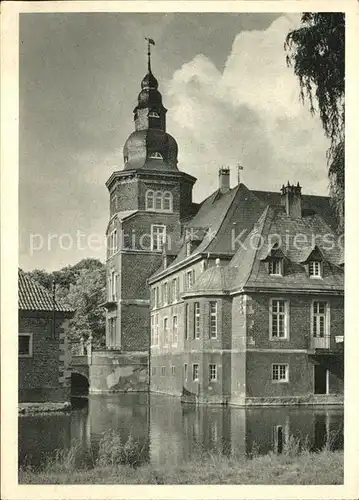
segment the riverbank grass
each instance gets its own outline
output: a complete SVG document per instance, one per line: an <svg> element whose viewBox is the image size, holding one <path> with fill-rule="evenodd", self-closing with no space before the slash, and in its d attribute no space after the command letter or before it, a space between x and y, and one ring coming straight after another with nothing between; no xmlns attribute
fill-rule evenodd
<svg viewBox="0 0 359 500"><path fill-rule="evenodd" d="M234 454L225 455L215 450L210 452L198 449L192 458L181 464L175 464L168 461L162 466L146 463L141 465L140 460L143 450L131 437L124 444L118 436L106 433L100 443L98 455L91 467L85 466L81 458L80 444L76 443L67 451L60 451L41 468L22 467L19 472L19 483L24 484L190 484L263 484L285 485L343 484L343 451L331 451L329 445L314 454L308 450L307 443L291 437L284 447L282 454L269 453L263 456L256 455L255 447L250 458Z"/></svg>

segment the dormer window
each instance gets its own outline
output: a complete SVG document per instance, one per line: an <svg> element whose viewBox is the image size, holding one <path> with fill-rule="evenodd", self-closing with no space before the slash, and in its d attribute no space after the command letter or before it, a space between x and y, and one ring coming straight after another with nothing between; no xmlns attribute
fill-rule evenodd
<svg viewBox="0 0 359 500"><path fill-rule="evenodd" d="M149 154L149 158L152 159L156 159L163 160L163 157L161 153L159 152L153 152Z"/></svg>
<svg viewBox="0 0 359 500"><path fill-rule="evenodd" d="M151 118L160 118L160 115L155 111L150 111L148 116Z"/></svg>
<svg viewBox="0 0 359 500"><path fill-rule="evenodd" d="M322 275L322 269L321 262L319 261L310 261L308 265L309 276L312 277L319 277L319 279Z"/></svg>
<svg viewBox="0 0 359 500"><path fill-rule="evenodd" d="M268 265L268 270L270 275L283 275L283 260L278 258L274 258L274 259L269 260Z"/></svg>

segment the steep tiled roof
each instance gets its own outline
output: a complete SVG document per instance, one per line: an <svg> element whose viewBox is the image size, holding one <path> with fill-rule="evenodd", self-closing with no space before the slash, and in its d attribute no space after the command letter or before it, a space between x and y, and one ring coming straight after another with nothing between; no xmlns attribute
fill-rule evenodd
<svg viewBox="0 0 359 500"><path fill-rule="evenodd" d="M308 195L302 194L302 209L304 214L312 214L316 213L320 215L329 226L330 226L334 231L337 225L333 209L331 206L329 197L325 196ZM260 191L252 190L252 193L265 203L272 206L277 206L281 205L281 192Z"/></svg>
<svg viewBox="0 0 359 500"><path fill-rule="evenodd" d="M54 303L52 293L32 279L25 275L25 273L19 268L18 275L18 306L19 310L46 311L53 311L54 309L59 312L74 312L74 310L56 300Z"/></svg>
<svg viewBox="0 0 359 500"><path fill-rule="evenodd" d="M239 289L243 287L289 289L324 290L343 290L344 284L344 271L338 266L341 253L335 234L323 220L320 216L316 215L296 219L289 216L280 208L269 207L262 218L262 224L258 224L248 236L243 245L246 248L240 248L228 266L237 268L232 283L233 289ZM268 242L273 235L281 241L280 248L285 258L285 271L283 276L269 275L264 260L268 254ZM303 255L306 259L316 245L324 258L323 279L314 279L309 277L303 264ZM260 245L250 244L255 233L261 238L264 244ZM327 244L328 236L332 236L332 245ZM312 245L314 235L317 243ZM293 240L297 235L301 235L299 239Z"/></svg>
<svg viewBox="0 0 359 500"><path fill-rule="evenodd" d="M302 209L303 217L291 223L281 202L281 192L256 191L248 189L245 185L240 184L223 195L217 190L204 200L195 216L186 222L184 230L192 230L205 235L200 243L193 250L190 256L187 255L186 245L182 243L175 258L168 267L168 272L191 261L196 256L208 254L226 259L232 258L236 253L240 244L251 232L256 223L256 231L261 223L266 207L271 207L271 212L266 214L266 224L273 220L274 213L276 214L275 221L271 227L271 233L282 232L282 221L289 233L303 232L308 235L326 232L335 235L336 222L329 198L322 196L302 195ZM337 248L330 251L330 256L326 250L322 249L323 255L335 265L339 265L343 260L341 252ZM287 250L289 259L299 262L301 257L311 249L292 247ZM240 252L240 260L247 263L249 259L256 257L250 252ZM162 266L152 275L151 280L163 275L164 270Z"/></svg>

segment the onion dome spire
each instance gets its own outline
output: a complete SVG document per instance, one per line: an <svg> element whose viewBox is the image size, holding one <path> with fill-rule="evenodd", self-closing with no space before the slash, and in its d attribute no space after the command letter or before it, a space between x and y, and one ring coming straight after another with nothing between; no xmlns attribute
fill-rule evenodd
<svg viewBox="0 0 359 500"><path fill-rule="evenodd" d="M177 165L178 148L176 140L172 136L166 132L166 113L167 111L162 102L162 96L158 89L158 82L152 72L151 65L151 45L156 45L152 38L146 38L147 41L148 71L141 83L141 90L138 96L137 105L134 110L134 116L135 130L129 137L124 146L123 152L125 169L143 169L169 171L178 170Z"/></svg>

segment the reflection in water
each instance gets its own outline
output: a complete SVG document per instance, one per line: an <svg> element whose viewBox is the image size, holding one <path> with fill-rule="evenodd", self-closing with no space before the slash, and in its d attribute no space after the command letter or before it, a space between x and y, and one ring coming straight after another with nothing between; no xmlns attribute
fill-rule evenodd
<svg viewBox="0 0 359 500"><path fill-rule="evenodd" d="M238 408L218 406L198 406L182 404L175 398L143 393L101 396L93 395L86 399L78 399L74 410L69 414L49 414L19 417L19 464L41 465L47 457L53 455L56 449L68 448L75 440L79 442L83 452L82 459L89 465L95 462L99 442L105 431L114 430L124 443L130 435L141 445L143 462L150 461L158 466L167 462L180 463L201 450L216 450L226 454L249 455L254 451L264 454L270 451L280 451L290 435L303 440L307 438L311 450L320 450L329 438L333 449L343 449L343 408L326 408L285 407L275 408Z"/></svg>

